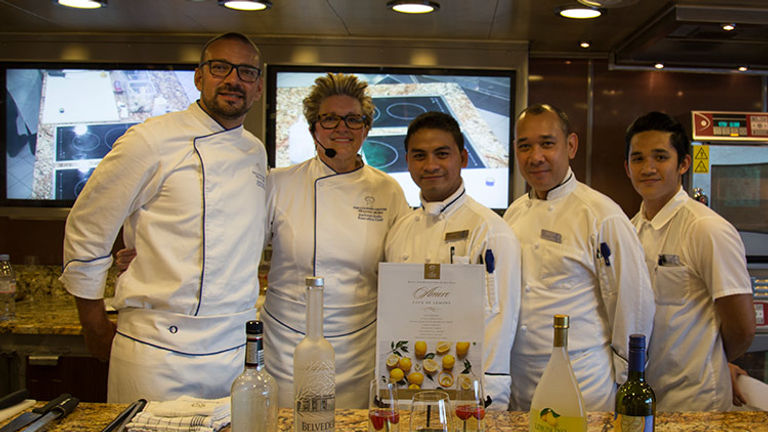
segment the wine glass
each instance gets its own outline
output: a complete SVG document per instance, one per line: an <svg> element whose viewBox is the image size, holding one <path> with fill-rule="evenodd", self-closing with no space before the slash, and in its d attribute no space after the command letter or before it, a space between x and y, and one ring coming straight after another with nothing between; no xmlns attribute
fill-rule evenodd
<svg viewBox="0 0 768 432"><path fill-rule="evenodd" d="M451 428L451 422L450 403L448 393L441 390L428 390L415 393L412 400L410 418L410 432L450 432Z"/></svg>
<svg viewBox="0 0 768 432"><path fill-rule="evenodd" d="M369 390L369 400L368 425L369 432L399 432L399 418L397 388L395 384L388 382L383 378L379 378L371 380Z"/></svg>
<svg viewBox="0 0 768 432"><path fill-rule="evenodd" d="M463 374L459 376L454 404L454 412L456 417L455 426L455 432L484 432L483 419L485 415L485 396L483 391L482 380L470 374Z"/></svg>

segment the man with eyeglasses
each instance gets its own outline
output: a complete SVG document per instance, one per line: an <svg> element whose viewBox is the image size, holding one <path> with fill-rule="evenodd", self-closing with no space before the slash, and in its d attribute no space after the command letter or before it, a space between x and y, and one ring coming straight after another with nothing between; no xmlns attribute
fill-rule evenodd
<svg viewBox="0 0 768 432"><path fill-rule="evenodd" d="M369 382L373 378L378 264L383 258L385 236L396 220L409 211L402 189L392 177L364 163L359 152L371 126L374 107L371 97L366 93L367 84L353 75L329 74L317 79L309 95L303 100L303 111L316 146L317 156L296 165L271 170L267 184L267 236L271 238L273 251L269 276L269 286L261 316L264 322L265 362L268 370L278 382L280 407L291 407L293 402L293 350L302 338L306 327L305 277L311 275L325 277L324 307L324 335L335 349L336 375L336 408L367 408Z"/></svg>
<svg viewBox="0 0 768 432"><path fill-rule="evenodd" d="M64 248L64 268L61 279L68 291L75 296L87 346L97 358L110 360L107 401L125 403L141 398L149 400L169 400L184 395L207 398L228 396L232 382L242 369L245 339L244 322L254 318L258 289L257 269L264 241L266 160L264 145L241 125L247 112L262 93L260 50L244 35L229 32L212 39L204 46L194 80L201 98L185 110L154 117L127 130L95 170L75 204L67 221ZM116 326L105 316L104 281L112 261L110 251L122 224L126 247L136 249L136 257L117 282L113 305L119 312Z"/></svg>

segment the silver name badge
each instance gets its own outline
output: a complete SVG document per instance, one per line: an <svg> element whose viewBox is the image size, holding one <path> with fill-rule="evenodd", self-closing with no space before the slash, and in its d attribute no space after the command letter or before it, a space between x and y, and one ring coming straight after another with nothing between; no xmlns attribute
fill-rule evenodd
<svg viewBox="0 0 768 432"><path fill-rule="evenodd" d="M561 234L543 229L542 228L540 235L541 238L550 241L554 242L559 244L562 243L562 238Z"/></svg>

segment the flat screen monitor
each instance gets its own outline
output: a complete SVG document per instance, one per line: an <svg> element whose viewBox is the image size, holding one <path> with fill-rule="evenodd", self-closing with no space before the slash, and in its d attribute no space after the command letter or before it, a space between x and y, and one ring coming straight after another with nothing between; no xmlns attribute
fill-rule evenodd
<svg viewBox="0 0 768 432"><path fill-rule="evenodd" d="M111 148L113 143L130 127L145 120L149 117L184 109L200 96L194 85L194 65L157 66L151 65L57 64L8 63L0 65L0 78L3 87L1 109L3 118L0 166L0 206L15 206L71 207L95 167Z"/></svg>
<svg viewBox="0 0 768 432"><path fill-rule="evenodd" d="M418 187L412 181L408 172L404 153L404 140L409 122L423 112L440 111L452 115L460 123L469 157L468 166L461 172L468 194L486 206L495 209L504 209L509 205L511 194L510 145L515 96L515 70L419 69L409 68L267 65L267 148L272 166L281 167L301 162L315 156L315 147L302 111L302 101L308 94L316 78L330 72L352 73L369 84L369 93L376 107L372 127L361 149L361 155L366 163L391 175L402 185L410 206L420 206Z"/></svg>

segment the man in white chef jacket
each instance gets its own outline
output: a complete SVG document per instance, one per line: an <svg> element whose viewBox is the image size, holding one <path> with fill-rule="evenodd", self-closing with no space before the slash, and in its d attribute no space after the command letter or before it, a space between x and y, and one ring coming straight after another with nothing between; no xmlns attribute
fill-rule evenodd
<svg viewBox="0 0 768 432"><path fill-rule="evenodd" d="M569 165L578 148L578 137L571 129L566 113L552 106L539 104L527 108L518 116L515 133L515 154L519 169L531 188L529 193L515 200L504 216L522 243L523 284L520 317L511 357L512 410L528 410L536 387L552 351L553 314L566 314L570 316L568 351L588 411L613 411L616 385L625 381L629 334L651 335L654 313L654 301L642 248L632 226L620 207L606 196L577 181Z"/></svg>
<svg viewBox="0 0 768 432"><path fill-rule="evenodd" d="M200 99L185 110L156 117L129 129L95 170L67 218L64 248L64 268L61 279L67 290L75 296L87 346L96 357L109 360L108 402L129 402L137 399L168 400L184 395L206 398L219 398L229 394L231 383L242 370L245 338L244 323L254 318L258 289L257 269L264 239L266 159L264 145L241 125L247 112L262 93L261 58L258 48L244 34L228 33L212 39L204 46L194 80L201 93ZM119 313L116 328L106 316L103 297L106 274L112 262L110 250L122 224L126 247L136 249L136 258L118 280L113 304Z"/></svg>
<svg viewBox="0 0 768 432"><path fill-rule="evenodd" d="M689 197L682 187L682 176L690 167L689 141L682 125L665 113L651 112L636 119L626 132L625 168L635 190L644 198L639 211L632 220L644 248L656 301L656 312L653 335L650 341L646 377L656 393L658 411L728 411L735 403L742 404L732 392L728 363L743 354L749 347L755 332L755 318L750 277L747 271L744 246L736 229L726 220L703 204Z"/></svg>
<svg viewBox="0 0 768 432"><path fill-rule="evenodd" d="M510 391L509 358L519 314L521 274L521 256L520 245L515 235L502 218L466 194L460 170L467 166L468 155L458 123L450 115L439 112L427 112L414 119L409 126L405 140L406 159L411 177L420 189L421 207L395 223L388 234L385 249L385 257L388 262L429 263L485 264L486 270L486 285L484 294L485 322L483 364L485 392L492 398L491 408L508 410Z"/></svg>

